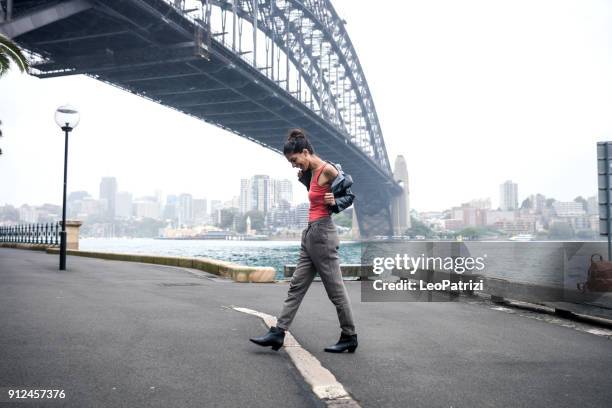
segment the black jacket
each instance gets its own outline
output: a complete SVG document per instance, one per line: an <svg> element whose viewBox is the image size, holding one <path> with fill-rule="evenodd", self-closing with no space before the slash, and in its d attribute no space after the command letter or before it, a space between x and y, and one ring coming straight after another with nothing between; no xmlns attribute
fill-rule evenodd
<svg viewBox="0 0 612 408"><path fill-rule="evenodd" d="M338 172L337 177L332 181L331 190L334 196L336 204L330 207L333 213L338 213L351 206L356 195L350 189L353 183L353 181L350 175L343 172L340 164L335 164L327 160L325 161L335 167ZM312 175L312 170L302 171L302 175L298 180L305 185L308 191L310 186Z"/></svg>

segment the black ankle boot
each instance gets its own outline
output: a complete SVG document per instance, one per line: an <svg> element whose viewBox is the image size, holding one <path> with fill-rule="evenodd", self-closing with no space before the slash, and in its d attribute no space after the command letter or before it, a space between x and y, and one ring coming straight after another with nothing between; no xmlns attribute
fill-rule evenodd
<svg viewBox="0 0 612 408"><path fill-rule="evenodd" d="M271 346L273 350L277 351L282 346L284 341L285 333L284 329L273 326L269 330L269 332L265 335L260 337L250 338L250 341L254 343L264 347Z"/></svg>
<svg viewBox="0 0 612 408"><path fill-rule="evenodd" d="M354 353L354 352L358 345L357 336L356 334L352 335L346 335L342 333L339 340L335 345L326 348L323 350L327 352L338 353L343 353L346 349L350 353Z"/></svg>

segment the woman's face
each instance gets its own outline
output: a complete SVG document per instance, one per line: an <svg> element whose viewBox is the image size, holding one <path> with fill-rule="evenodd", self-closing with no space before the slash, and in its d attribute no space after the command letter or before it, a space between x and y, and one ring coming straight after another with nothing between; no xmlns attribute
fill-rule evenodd
<svg viewBox="0 0 612 408"><path fill-rule="evenodd" d="M287 160L291 163L293 168L298 168L303 171L307 170L309 166L310 162L310 156L309 151L305 149L300 153L292 153L286 156Z"/></svg>

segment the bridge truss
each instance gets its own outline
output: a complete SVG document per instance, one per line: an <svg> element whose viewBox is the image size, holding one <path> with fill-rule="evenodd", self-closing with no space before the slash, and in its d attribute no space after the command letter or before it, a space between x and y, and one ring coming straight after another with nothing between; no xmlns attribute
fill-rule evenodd
<svg viewBox="0 0 612 408"><path fill-rule="evenodd" d="M342 163L355 180L359 226L364 235L389 235L391 231L389 205L392 197L402 191L393 177L375 107L365 76L342 19L338 15L329 0L51 0L0 0L5 22L0 23L0 30L14 39L36 57L33 73L42 78L79 74L84 74L199 118L280 152L289 127L302 127L308 132L318 153L325 158Z"/></svg>

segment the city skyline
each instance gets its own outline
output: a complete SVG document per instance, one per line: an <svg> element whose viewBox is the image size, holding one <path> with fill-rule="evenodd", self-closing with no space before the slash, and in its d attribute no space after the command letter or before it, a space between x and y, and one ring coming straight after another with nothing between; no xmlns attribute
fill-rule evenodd
<svg viewBox="0 0 612 408"><path fill-rule="evenodd" d="M241 199L245 193L244 188L244 182L249 180L268 179L275 184L284 184L290 181L286 179L274 179L267 175L254 175L251 179L241 179L241 184L238 193L227 199L209 196L197 196L190 192L185 191L181 192L176 191L165 193L160 189L156 189L152 192L137 195L130 191L118 188L119 183L115 177L101 177L99 184L98 200L109 200L104 196L107 187L102 187L108 184L113 185L115 200L124 194L129 195L132 202L143 201L155 201L164 206L170 204L170 199L178 200L183 196L189 196L193 200L203 200L209 204L204 206L212 210L216 203L222 209L226 203L232 203L233 208L239 209L243 213L256 209L266 213L272 206L268 206L266 210L259 209L256 205L252 205L245 211L244 204ZM499 184L499 206L492 205L491 197L481 196L462 202L456 202L442 210L432 209L410 210L419 213L431 213L452 211L454 209L467 206L469 207L502 211L513 211L520 210L522 203L526 200L531 200L531 204L540 209L543 205L540 201L551 199L555 202L564 203L573 202L580 197L586 200L597 199L597 192L587 195L577 195L568 200L561 200L554 197L546 196L539 192L521 196L518 192L518 184L510 180L506 180ZM281 197L293 207L309 203L307 200L303 201L287 200L286 195L274 193L274 189L271 197L267 189L262 189L262 193L254 193L266 196L265 201L274 198L271 202L277 203ZM41 204L29 203L16 204L12 203L0 203L0 207L8 205L18 208L23 206L38 207L48 205L61 206L57 203L46 202ZM500 204L504 202L505 189L508 185L512 186L513 206L505 207ZM73 196L96 198L89 191L83 190L68 191L69 202ZM288 196L293 197L292 191L289 189ZM250 189L246 194L254 194ZM82 196L82 192L88 195Z"/></svg>
<svg viewBox="0 0 612 408"><path fill-rule="evenodd" d="M515 186L515 190L519 183L514 183L513 180L506 180L498 184L498 195L499 199L496 201L490 199L496 195L489 196L483 195L478 196L462 201L456 201L446 208L436 209L422 209L410 208L418 213L437 212L443 212L462 205L466 203L471 203L483 200L489 201L490 208L495 209L508 210L519 209L522 202L526 199L540 195L550 198L560 202L570 202L579 197L586 199L597 195L597 189L590 194L578 194L574 195L570 194L571 198L567 199L559 199L555 197L548 196L539 192L529 193L522 195L515 192L516 206L513 208L506 208L502 205L503 199L500 197L504 194L502 191L504 186L509 183ZM225 203L233 200L240 199L242 184L245 178L240 178L241 185L237 190L237 194L234 194L229 197L220 197L212 195L197 195L188 191L176 191L164 192L161 188L156 188L151 191L137 194L126 189L119 188L119 182L117 182L116 189L116 194L129 193L134 201L153 197L159 195L163 198L160 202L164 203L169 196L178 196L184 194L189 194L195 199L206 199L209 203L217 201L221 203ZM56 205L61 205L61 203L51 202L44 202L34 203L28 202L20 203L0 202L0 206L10 205L16 208L26 205L35 207L47 204ZM288 202L293 206L308 203L307 198L302 201L296 201L293 189L291 195L294 199ZM86 192L90 197L96 197L87 190L69 190L68 195L80 192ZM291 182L287 179L275 179L268 175L256 175L252 177L262 176L267 177L277 182ZM101 189L100 183L105 179L113 178L118 179L113 176L104 176L99 179L97 191ZM241 208L242 204L239 203L237 208ZM497 202L497 206L490 203ZM97 198L102 198L100 193Z"/></svg>
<svg viewBox="0 0 612 408"><path fill-rule="evenodd" d="M118 190L119 181L114 177L104 177L100 180L97 200L85 191L70 192L67 207L69 218L83 221L84 229L89 236L114 236L117 232L125 234L152 234L156 224L160 235L165 238L197 237L212 231L226 231L231 234L254 231L265 232L259 237L305 228L308 218L309 202L292 204L293 195L291 182L287 179L277 180L264 173L240 180L239 195L225 201L194 196L186 192L165 194L157 188L152 195L136 197L130 192ZM600 227L598 199L596 195L584 197L578 196L571 201L560 200L538 193L519 197L519 184L507 179L499 185L499 206L494 208L490 197L475 198L441 211L409 211L409 179L402 156L395 163L394 177L405 185L407 194L403 199L407 219L401 220L399 213L393 215L400 221L393 232L394 236L414 235L415 240L452 235L463 238L464 233L469 239L498 238L500 234L522 240L535 237L551 239L566 238L596 239ZM41 207L20 206L17 210L0 206L0 225L10 225L17 221L31 223L51 221L59 216L60 206L47 204ZM345 227L353 222L343 218L340 222ZM138 232L134 229L134 222L141 223Z"/></svg>

